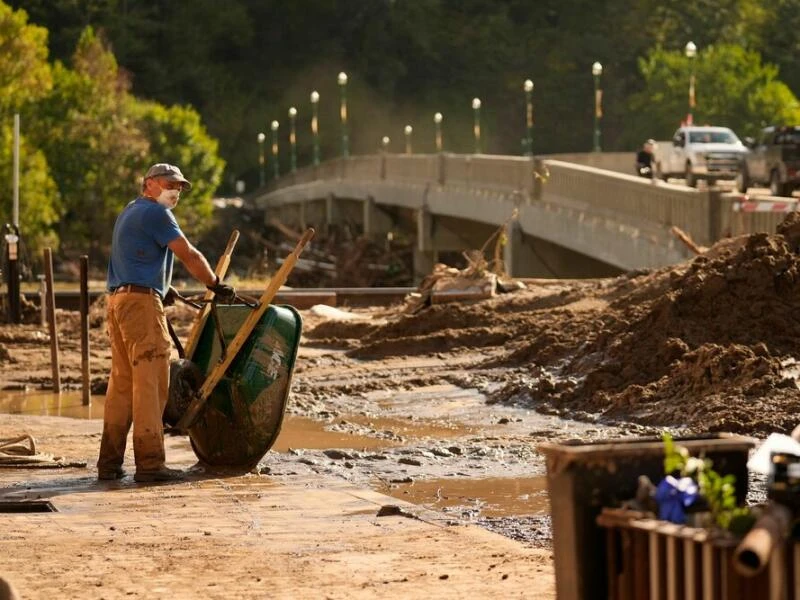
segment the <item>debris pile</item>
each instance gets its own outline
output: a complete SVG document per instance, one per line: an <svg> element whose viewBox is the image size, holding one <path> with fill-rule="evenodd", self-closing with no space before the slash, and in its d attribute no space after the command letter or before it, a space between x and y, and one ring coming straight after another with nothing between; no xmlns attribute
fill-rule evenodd
<svg viewBox="0 0 800 600"><path fill-rule="evenodd" d="M695 431L723 430L752 433L791 430L800 418L798 341L800 334L800 216L791 213L776 234L757 234L721 241L686 263L655 271L630 273L613 279L542 282L514 294L496 296L476 303L429 304L414 312L399 310L390 318L374 322L323 324L309 336L347 341L352 355L362 358L455 351L477 352L481 355L460 384L479 386L496 402L511 402L572 416L595 419L603 415L655 425L686 426Z"/></svg>

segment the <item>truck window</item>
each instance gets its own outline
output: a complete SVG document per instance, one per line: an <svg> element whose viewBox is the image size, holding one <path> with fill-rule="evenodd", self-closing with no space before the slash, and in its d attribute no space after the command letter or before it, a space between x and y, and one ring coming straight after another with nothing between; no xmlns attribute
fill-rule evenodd
<svg viewBox="0 0 800 600"><path fill-rule="evenodd" d="M800 144L800 132L796 131L790 131L779 133L776 137L775 144L780 145L795 145Z"/></svg>
<svg viewBox="0 0 800 600"><path fill-rule="evenodd" d="M700 130L698 131L693 131L689 133L689 140L692 144L715 143L722 143L731 144L737 142L737 138L731 132L723 131Z"/></svg>

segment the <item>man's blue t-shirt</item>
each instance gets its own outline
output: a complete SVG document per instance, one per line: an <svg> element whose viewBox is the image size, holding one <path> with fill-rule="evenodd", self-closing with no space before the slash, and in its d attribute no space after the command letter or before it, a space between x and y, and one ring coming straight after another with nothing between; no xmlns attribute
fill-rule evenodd
<svg viewBox="0 0 800 600"><path fill-rule="evenodd" d="M109 291L126 284L132 284L153 288L164 298L171 283L174 255L167 245L183 234L171 211L156 202L140 196L126 206L117 218L113 231L111 253L108 270L107 287Z"/></svg>

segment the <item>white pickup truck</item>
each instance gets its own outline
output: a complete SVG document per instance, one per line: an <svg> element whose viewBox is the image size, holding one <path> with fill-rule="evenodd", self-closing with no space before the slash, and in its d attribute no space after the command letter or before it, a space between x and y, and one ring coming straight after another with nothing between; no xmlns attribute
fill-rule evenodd
<svg viewBox="0 0 800 600"><path fill-rule="evenodd" d="M705 179L708 185L712 185L718 180L732 180L736 178L742 161L748 150L731 129L722 127L685 126L678 129L670 142L658 142L655 151L655 169L656 175L666 181L670 177L683 178L688 186L695 187L698 179Z"/></svg>

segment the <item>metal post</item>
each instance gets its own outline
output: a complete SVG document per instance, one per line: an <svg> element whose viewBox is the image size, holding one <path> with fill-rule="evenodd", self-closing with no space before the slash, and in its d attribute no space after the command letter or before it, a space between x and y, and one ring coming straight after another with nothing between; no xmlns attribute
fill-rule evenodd
<svg viewBox="0 0 800 600"><path fill-rule="evenodd" d="M312 113L311 126L313 145L313 165L318 166L320 162L320 149L319 142L318 119L318 110L319 94L317 91L313 91L310 96L312 107Z"/></svg>
<svg viewBox="0 0 800 600"><path fill-rule="evenodd" d="M13 124L13 170L12 193L13 197L12 202L12 225L18 229L19 223L19 166L20 144L20 115L15 113Z"/></svg>
<svg viewBox="0 0 800 600"><path fill-rule="evenodd" d="M438 112L434 114L435 132L435 146L437 152L442 152L443 148L442 131L441 126L443 119L442 113Z"/></svg>
<svg viewBox="0 0 800 600"><path fill-rule="evenodd" d="M338 83L340 87L341 100L340 103L340 113L342 132L342 155L345 159L349 157L349 145L347 119L346 85L348 80L346 73L340 72L338 76Z"/></svg>
<svg viewBox="0 0 800 600"><path fill-rule="evenodd" d="M474 98L472 102L472 106L474 114L474 127L473 127L475 143L475 154L481 154L481 133L480 116L481 100L478 98Z"/></svg>
<svg viewBox="0 0 800 600"><path fill-rule="evenodd" d="M276 119L271 122L272 140L272 151L273 173L275 179L279 178L279 156L278 135L279 123Z"/></svg>
<svg viewBox="0 0 800 600"><path fill-rule="evenodd" d="M6 232L4 237L6 250L5 262L6 266L5 271L6 275L8 306L8 312L7 319L10 324L19 324L21 319L20 283L19 266L19 247L20 243L19 228L11 224L6 224L5 229Z"/></svg>
<svg viewBox="0 0 800 600"><path fill-rule="evenodd" d="M687 125L693 125L693 111L695 107L695 59L697 52L697 46L691 41L685 45L685 54L690 62L690 73L689 86L688 105L689 109L686 121Z"/></svg>
<svg viewBox="0 0 800 600"><path fill-rule="evenodd" d="M265 184L265 152L264 145L266 136L263 132L259 132L257 138L259 146L259 179L260 187L263 187Z"/></svg>
<svg viewBox="0 0 800 600"><path fill-rule="evenodd" d="M88 256L84 255L80 257L80 309L81 355L82 377L82 404L85 406L91 406L91 386L89 356L89 326L88 322L89 304L88 277Z"/></svg>
<svg viewBox="0 0 800 600"><path fill-rule="evenodd" d="M597 152L601 152L600 137L600 120L602 116L602 91L600 87L600 78L603 69L601 63L595 62L592 66L592 72L594 79L594 97L595 101L594 112L594 122L593 151Z"/></svg>
<svg viewBox="0 0 800 600"><path fill-rule="evenodd" d="M525 93L526 107L526 126L525 155L528 156L533 156L533 139L532 135L533 123L533 115L532 92L534 88L533 82L529 79L524 82L523 87Z"/></svg>
<svg viewBox="0 0 800 600"><path fill-rule="evenodd" d="M296 121L297 111L295 107L290 107L288 113L290 121L290 132L289 136L290 148L290 171L293 175L296 171Z"/></svg>

